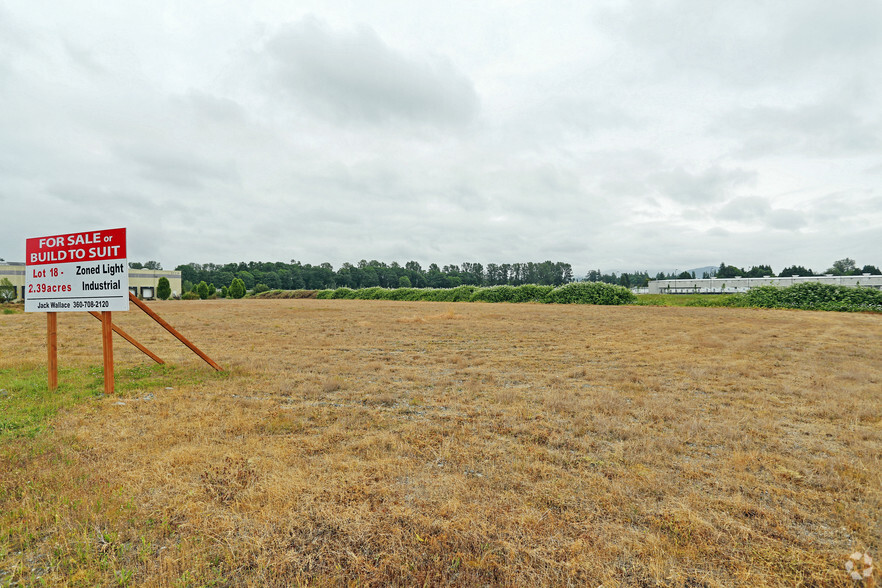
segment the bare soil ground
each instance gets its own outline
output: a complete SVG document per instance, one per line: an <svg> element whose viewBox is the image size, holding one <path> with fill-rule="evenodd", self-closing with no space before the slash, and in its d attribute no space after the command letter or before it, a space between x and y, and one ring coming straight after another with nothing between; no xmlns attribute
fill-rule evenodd
<svg viewBox="0 0 882 588"><path fill-rule="evenodd" d="M67 585L307 585L846 586L845 559L855 549L879 554L882 541L882 318L878 315L708 308L571 306L321 300L154 302L152 307L230 372L218 376L139 311L114 314L114 321L177 368L174 385L154 382L113 397L95 398L58 414L49 433L0 441L0 583ZM45 366L45 317L41 314L0 315L0 367L26 372ZM100 324L89 315L60 314L60 364L100 375ZM150 360L116 337L117 371L151 365Z"/></svg>

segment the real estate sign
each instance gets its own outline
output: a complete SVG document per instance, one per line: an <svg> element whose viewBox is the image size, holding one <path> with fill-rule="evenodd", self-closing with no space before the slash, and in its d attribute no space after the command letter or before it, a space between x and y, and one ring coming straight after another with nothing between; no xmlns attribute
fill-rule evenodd
<svg viewBox="0 0 882 588"><path fill-rule="evenodd" d="M119 228L26 239L25 312L36 312L129 311L128 266L126 248L126 228Z"/></svg>

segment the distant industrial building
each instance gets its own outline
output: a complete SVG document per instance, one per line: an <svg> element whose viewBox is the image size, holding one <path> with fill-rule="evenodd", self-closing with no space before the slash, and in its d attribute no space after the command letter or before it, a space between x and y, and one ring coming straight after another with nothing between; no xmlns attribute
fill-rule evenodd
<svg viewBox="0 0 882 588"><path fill-rule="evenodd" d="M175 271L140 269L129 269L129 291L141 299L149 300L155 299L159 280L162 277L168 278L173 295L180 295L182 288L181 271ZM0 281L4 278L8 279L16 291L16 300L20 301L25 298L25 279L26 267L24 263L8 262L0 262Z"/></svg>
<svg viewBox="0 0 882 588"><path fill-rule="evenodd" d="M649 281L647 292L653 294L724 294L745 292L752 288L763 286L785 287L805 283L818 283L854 287L869 287L882 290L882 275L862 274L863 275L835 276L830 274L822 276L807 276L744 278L715 278L659 280Z"/></svg>

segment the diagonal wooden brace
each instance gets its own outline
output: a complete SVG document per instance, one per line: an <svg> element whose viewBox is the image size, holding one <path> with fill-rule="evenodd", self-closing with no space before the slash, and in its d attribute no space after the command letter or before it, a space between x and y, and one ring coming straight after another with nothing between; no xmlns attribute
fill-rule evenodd
<svg viewBox="0 0 882 588"><path fill-rule="evenodd" d="M203 352L176 330L168 323L152 310L142 301L130 292L129 295L130 301L140 308L170 333L183 343L213 368L217 371L222 371L224 370Z"/></svg>

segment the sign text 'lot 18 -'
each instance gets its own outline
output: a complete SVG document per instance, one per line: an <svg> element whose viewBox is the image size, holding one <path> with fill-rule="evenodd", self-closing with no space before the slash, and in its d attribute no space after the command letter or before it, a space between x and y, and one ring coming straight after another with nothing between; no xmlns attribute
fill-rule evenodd
<svg viewBox="0 0 882 588"><path fill-rule="evenodd" d="M25 312L125 311L129 310L128 285L128 269L126 247L126 228L120 228L26 239L26 252Z"/></svg>

